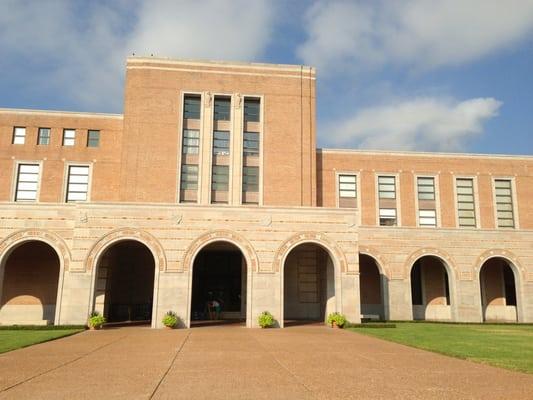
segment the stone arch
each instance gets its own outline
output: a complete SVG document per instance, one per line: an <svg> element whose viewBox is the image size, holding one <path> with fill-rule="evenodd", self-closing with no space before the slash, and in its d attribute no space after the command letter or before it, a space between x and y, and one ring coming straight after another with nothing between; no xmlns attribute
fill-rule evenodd
<svg viewBox="0 0 533 400"><path fill-rule="evenodd" d="M477 279L479 279L479 275L482 267L485 263L487 261L492 258L501 258L508 261L509 265L515 274L517 279L517 284L522 281L526 271L525 270L518 258L515 254L507 250L499 249L491 249L482 253L476 260L472 268Z"/></svg>
<svg viewBox="0 0 533 400"><path fill-rule="evenodd" d="M240 249L244 256L248 267L252 272L257 272L259 267L259 263L257 255L253 247L249 241L239 234L233 231L220 229L208 232L195 239L189 246L185 253L183 260L183 270L188 271L192 270L192 264L196 256L202 248L213 242L222 241L230 243L234 245Z"/></svg>
<svg viewBox="0 0 533 400"><path fill-rule="evenodd" d="M166 256L163 248L159 241L154 236L147 232L142 230L130 228L122 228L120 229L114 230L106 234L97 241L88 252L85 263L85 270L90 271L94 270L101 254L110 246L114 243L125 240L132 240L137 241L145 245L151 252L157 264L158 271L165 271L167 266Z"/></svg>
<svg viewBox="0 0 533 400"><path fill-rule="evenodd" d="M453 279L457 279L457 270L455 262L451 256L446 252L442 250L435 248L422 248L412 253L406 260L403 271L404 274L408 275L414 263L419 259L425 256L432 256L437 258L443 261L445 267L448 273L451 274Z"/></svg>
<svg viewBox="0 0 533 400"><path fill-rule="evenodd" d="M389 279L389 272L386 266L386 261L384 257L378 250L373 247L369 246L359 246L359 253L366 255L374 259L378 268L380 273Z"/></svg>
<svg viewBox="0 0 533 400"><path fill-rule="evenodd" d="M313 243L321 246L329 253L335 267L340 272L347 272L347 262L344 253L335 242L322 232L302 232L294 235L285 240L281 246L277 250L274 260L274 272L281 272L283 268L286 256L289 254L291 250L301 244L308 243Z"/></svg>

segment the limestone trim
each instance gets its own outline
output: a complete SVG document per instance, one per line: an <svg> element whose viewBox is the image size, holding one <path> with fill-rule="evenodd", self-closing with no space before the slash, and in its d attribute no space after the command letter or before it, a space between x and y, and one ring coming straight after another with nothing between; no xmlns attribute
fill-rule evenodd
<svg viewBox="0 0 533 400"><path fill-rule="evenodd" d="M382 254L378 250L373 247L369 246L360 245L359 250L359 254L365 255L373 258L378 268L380 273L388 278L390 273L386 267L386 260Z"/></svg>
<svg viewBox="0 0 533 400"><path fill-rule="evenodd" d="M232 244L239 248L246 260L247 266L251 271L256 272L258 271L259 263L257 255L251 243L241 235L233 231L221 229L219 230L214 230L206 233L193 240L187 249L183 258L183 262L182 267L183 271L192 271L193 263L196 256L202 248L211 243L219 241L227 242Z"/></svg>
<svg viewBox="0 0 533 400"><path fill-rule="evenodd" d="M283 242L283 243L278 249L275 256L273 268L274 272L279 272L283 270L283 265L287 256L291 250L301 244L310 243L318 244L327 250L331 257L334 265L338 265L339 269L339 272L347 272L347 261L344 253L335 242L322 232L301 232L292 236Z"/></svg>
<svg viewBox="0 0 533 400"><path fill-rule="evenodd" d="M113 244L120 241L129 240L133 240L144 244L151 252L157 265L156 269L160 271L166 271L167 267L167 262L164 250L161 244L154 236L147 232L142 230L131 228L121 228L110 232L101 237L92 247L89 251L85 260L85 271L89 272L96 269L96 265L101 255L108 248Z"/></svg>

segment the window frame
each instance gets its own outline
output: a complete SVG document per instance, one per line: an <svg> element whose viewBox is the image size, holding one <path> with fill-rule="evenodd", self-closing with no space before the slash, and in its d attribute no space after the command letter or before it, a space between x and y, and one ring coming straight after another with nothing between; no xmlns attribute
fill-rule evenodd
<svg viewBox="0 0 533 400"><path fill-rule="evenodd" d="M378 224L379 227L388 227L395 228L399 226L398 219L398 208L390 208L386 207L380 208L378 206L378 213L379 217ZM382 225L381 223L382 215L381 211L383 210L394 210L395 212L395 216L396 224L392 225ZM392 220L394 218L383 218L386 219Z"/></svg>
<svg viewBox="0 0 533 400"><path fill-rule="evenodd" d="M180 170L180 190L185 190L198 191L199 187L199 177L200 169L198 164L182 164ZM185 188L183 185L184 182L190 182L188 181L184 181L183 179L184 167L196 167L196 178L197 176L196 183L196 188ZM186 174L189 175L191 174Z"/></svg>
<svg viewBox="0 0 533 400"><path fill-rule="evenodd" d="M182 111L181 109L182 120L188 119L195 120L199 120L201 121L203 117L203 109L202 105L203 99L203 94L198 92L193 92L185 91L181 93L183 93L182 100ZM187 97L195 97L199 99L199 103L198 118L192 118L186 117L186 104L185 102Z"/></svg>
<svg viewBox="0 0 533 400"><path fill-rule="evenodd" d="M461 229L479 229L481 225L481 217L480 213L478 183L477 175L454 175L453 184L454 198L455 218L456 222L455 227ZM473 183L473 196L474 202L475 222L475 226L460 226L459 221L459 205L457 189L457 181L462 179L471 179Z"/></svg>
<svg viewBox="0 0 533 400"><path fill-rule="evenodd" d="M184 128L183 130L182 128L181 143L181 155L195 155L200 156L200 146L201 142L200 129L194 129ZM199 142L196 146L186 145L185 143L185 139L195 139ZM185 131L189 132L189 131L198 133L198 137L196 138L191 138L185 137ZM194 152L187 152L185 151L186 147L188 149L197 149L196 153Z"/></svg>
<svg viewBox="0 0 533 400"><path fill-rule="evenodd" d="M215 93L217 94L212 94L213 99L212 100L212 105L213 111L212 109L213 119L214 123L219 122L224 122L228 123L232 121L233 117L233 96L228 94L221 94ZM216 104L217 100L224 100L229 101L228 115L228 119L219 119L215 117L217 117Z"/></svg>
<svg viewBox="0 0 533 400"><path fill-rule="evenodd" d="M64 171L63 187L62 196L62 203L69 204L84 203L88 203L91 201L92 183L92 172L93 164L85 162L65 162ZM69 192L68 189L70 170L71 167L88 167L87 197L86 200L74 200L68 201L67 197Z"/></svg>
<svg viewBox="0 0 533 400"><path fill-rule="evenodd" d="M380 209L390 209L390 207L380 207L380 200L391 201L395 201L396 216L397 222L396 226L392 227L402 227L401 194L401 189L400 172L380 171L374 171L374 180L375 210L376 208L375 215L376 226L381 228L380 221ZM379 176L391 177L395 177L395 191L396 189L395 199L386 198L384 199L380 199L379 194Z"/></svg>
<svg viewBox="0 0 533 400"><path fill-rule="evenodd" d="M37 136L37 145L40 146L47 146L51 144L51 140L52 134L51 136L52 130L52 129L48 127L38 127ZM48 139L48 143L41 143L42 136L41 135L41 131L43 130L48 130L48 137L45 137Z"/></svg>
<svg viewBox="0 0 533 400"><path fill-rule="evenodd" d="M246 157L258 157L260 156L261 148L261 136L260 132L248 131L244 131L243 129L242 138L242 149L243 155L242 153L243 158ZM245 143L246 141L255 142L257 142L257 153L246 153L247 146L246 148ZM257 140L250 140L245 138L246 134L252 134L257 135Z"/></svg>
<svg viewBox="0 0 533 400"><path fill-rule="evenodd" d="M493 203L494 219L494 226L496 229L500 229L508 231L511 230L516 230L520 229L518 209L518 199L516 187L516 181L515 176L501 176L497 175L492 177L491 182ZM503 180L510 181L511 189L511 196L514 227L500 227L498 221L498 213L496 199L497 201L496 190L496 180Z"/></svg>
<svg viewBox="0 0 533 400"><path fill-rule="evenodd" d="M12 180L11 189L11 201L15 203L40 203L40 194L41 186L43 171L43 160L16 160L14 163ZM39 171L37 183L36 198L35 200L17 200L18 185L18 181L19 171L20 165L39 165Z"/></svg>
<svg viewBox="0 0 533 400"><path fill-rule="evenodd" d="M231 130L213 130L212 133L212 155L213 157L218 156L225 156L229 157L231 154L231 149L232 139ZM219 147L215 146L215 140L220 141L227 141L227 152L215 152L215 149L222 149L222 147ZM227 139L222 139L214 137L216 133L227 133Z"/></svg>
<svg viewBox="0 0 533 400"><path fill-rule="evenodd" d="M440 182L438 174L423 173L421 174L414 174L414 184L415 182L414 198L416 214L416 226L424 228L438 228L442 227L441 220L441 212L440 189ZM434 190L435 200L421 200L424 201L435 201L436 221L436 225L434 226L420 225L420 217L419 213L421 209L420 206L420 201L418 195L418 178L434 178ZM423 211L429 210L424 208Z"/></svg>
<svg viewBox="0 0 533 400"><path fill-rule="evenodd" d="M87 132L87 144L86 144L88 148L99 148L100 146L101 130L99 129L88 129ZM92 132L97 132L97 142L96 146L90 145L91 141L94 141L94 139L90 137L91 133L94 133Z"/></svg>
<svg viewBox="0 0 533 400"><path fill-rule="evenodd" d="M243 96L242 103L242 107L243 121L245 124L249 122L254 123L262 123L263 119L263 100L262 96L258 96L246 95L247 96ZM246 113L246 101L249 100L256 101L259 103L258 110L258 115L257 120L250 120L246 118L247 114Z"/></svg>
<svg viewBox="0 0 533 400"><path fill-rule="evenodd" d="M340 208L340 175L350 175L356 177L356 200L357 208L351 208L360 212L361 208L361 199L362 193L361 189L360 172L362 171L346 170L335 170L335 199L336 203L335 204L336 208Z"/></svg>
<svg viewBox="0 0 533 400"><path fill-rule="evenodd" d="M242 192L251 193L259 193L259 189L260 189L259 185L260 171L260 167L258 166L243 166L242 169ZM257 170L257 174L256 176L257 180L256 187L257 185L257 190L245 190L245 182L244 181L245 176L250 176L245 174L244 172L246 168L251 169L255 169ZM246 184L246 185L250 185L248 184Z"/></svg>
<svg viewBox="0 0 533 400"><path fill-rule="evenodd" d="M26 144L27 128L28 127L22 126L14 126L13 129L12 133L12 137L11 144L14 145L22 145ZM22 129L24 130L24 134L22 135L17 135L17 130L20 130L18 129ZM17 143L17 138L22 138L22 143Z"/></svg>
<svg viewBox="0 0 533 400"><path fill-rule="evenodd" d="M212 165L211 168L210 190L211 191L229 192L230 190L230 183L231 173L230 166L228 165ZM214 172L215 168L227 168L228 173L227 174L227 187L226 189L222 189L214 188L214 184L217 183L221 183L219 182L215 182L214 180L215 174ZM221 174L216 174L219 175Z"/></svg>
<svg viewBox="0 0 533 400"><path fill-rule="evenodd" d="M76 138L77 134L76 129L70 128L64 128L62 134L62 147L75 147L76 143ZM66 134L67 131L73 131L74 133L73 137L71 138L66 138L65 134ZM72 139L72 144L65 144L65 139L69 139L68 140Z"/></svg>

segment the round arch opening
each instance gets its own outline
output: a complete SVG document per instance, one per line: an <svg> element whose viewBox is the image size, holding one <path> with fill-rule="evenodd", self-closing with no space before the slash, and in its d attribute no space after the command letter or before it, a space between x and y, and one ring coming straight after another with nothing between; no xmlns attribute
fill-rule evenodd
<svg viewBox="0 0 533 400"><path fill-rule="evenodd" d="M58 297L58 292L61 270L61 261L58 254L54 248L45 242L37 240L31 240L22 243L13 248L4 258L0 267L0 324L7 325L17 324L22 325L50 325L55 323Z"/></svg>
<svg viewBox="0 0 533 400"><path fill-rule="evenodd" d="M382 273L379 265L373 256L361 253L359 255L360 300L362 320L383 320L387 319L386 300L388 293L388 278Z"/></svg>
<svg viewBox="0 0 533 400"><path fill-rule="evenodd" d="M94 290L94 300L93 309L105 316L108 324L149 324L152 320L154 297L155 270L156 268L154 256L148 247L139 241L126 239L110 244L102 253L97 263Z"/></svg>
<svg viewBox="0 0 533 400"><path fill-rule="evenodd" d="M517 283L513 268L509 261L501 257L495 257L487 260L481 266L479 275L482 307L483 321L490 322L518 322L517 291Z"/></svg>

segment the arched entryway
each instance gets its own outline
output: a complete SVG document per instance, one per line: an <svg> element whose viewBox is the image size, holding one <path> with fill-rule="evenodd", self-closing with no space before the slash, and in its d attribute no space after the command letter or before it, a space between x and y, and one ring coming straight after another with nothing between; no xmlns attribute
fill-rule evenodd
<svg viewBox="0 0 533 400"><path fill-rule="evenodd" d="M241 250L233 243L221 239L210 243L203 247L196 255L193 262L192 275L190 309L190 327L217 325L233 323L242 324L247 321L248 295L248 268L246 260Z"/></svg>
<svg viewBox="0 0 533 400"><path fill-rule="evenodd" d="M101 254L97 263L93 309L104 315L109 324L118 323L150 323L152 319L154 298L155 262L153 254L147 246L137 240L122 240L109 245Z"/></svg>
<svg viewBox="0 0 533 400"><path fill-rule="evenodd" d="M324 322L328 314L337 310L335 296L336 290L334 263L328 251L320 245L315 243L302 243L293 248L286 257L283 267L283 326L316 322Z"/></svg>
<svg viewBox="0 0 533 400"><path fill-rule="evenodd" d="M413 264L410 275L411 287L412 311L414 320L452 320L452 308L450 290L450 278L445 261L438 257L428 255L420 258Z"/></svg>
<svg viewBox="0 0 533 400"><path fill-rule="evenodd" d="M360 289L360 295L361 315L363 320L376 319L385 320L387 317L385 309L388 279L381 271L379 265L373 257L365 254L359 254Z"/></svg>
<svg viewBox="0 0 533 400"><path fill-rule="evenodd" d="M41 325L54 324L56 320L57 302L61 268L61 261L55 249L45 242L36 240L30 240L17 245L6 254L0 264L0 324L7 325L16 324Z"/></svg>
<svg viewBox="0 0 533 400"><path fill-rule="evenodd" d="M487 259L483 264L480 271L480 284L483 319L485 321L510 322L514 322L518 321L517 297L517 287L515 275L512 265L506 259L499 257Z"/></svg>

